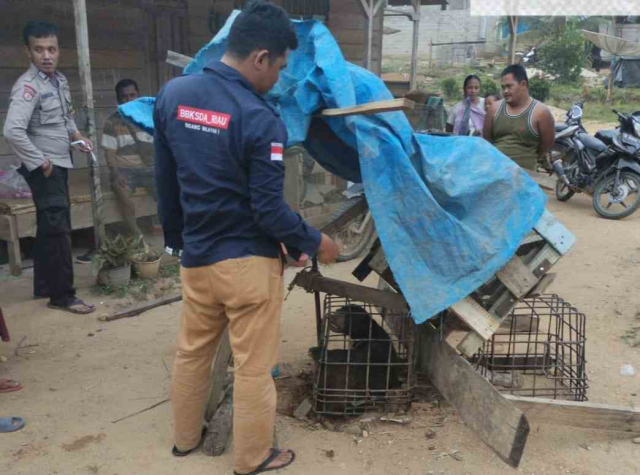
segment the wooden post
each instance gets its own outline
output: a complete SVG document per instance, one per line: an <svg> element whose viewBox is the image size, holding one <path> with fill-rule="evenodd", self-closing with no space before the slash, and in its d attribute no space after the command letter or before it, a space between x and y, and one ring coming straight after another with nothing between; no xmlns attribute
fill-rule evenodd
<svg viewBox="0 0 640 475"><path fill-rule="evenodd" d="M364 66L366 69L371 70L372 60L372 52L373 30L373 22L376 15L383 3L383 0L360 0L362 6L364 10L368 23Z"/></svg>
<svg viewBox="0 0 640 475"><path fill-rule="evenodd" d="M412 59L411 62L410 85L410 90L416 90L417 65L417 59L419 43L419 32L421 13L420 14L421 0L413 0L412 2L414 11L412 16L413 28Z"/></svg>
<svg viewBox="0 0 640 475"><path fill-rule="evenodd" d="M87 134L94 147L94 151L97 150L97 140L91 71L86 0L73 0L79 71L82 94L82 108L86 111L87 121ZM91 179L94 186L90 186L96 248L100 246L104 233L104 221L102 217L102 194L97 156L96 152L89 154L89 167Z"/></svg>
<svg viewBox="0 0 640 475"><path fill-rule="evenodd" d="M519 16L509 16L508 18L510 31L511 35L510 36L510 51L509 49L510 57L510 64L514 64L515 62L516 49L517 39L517 31L519 20Z"/></svg>

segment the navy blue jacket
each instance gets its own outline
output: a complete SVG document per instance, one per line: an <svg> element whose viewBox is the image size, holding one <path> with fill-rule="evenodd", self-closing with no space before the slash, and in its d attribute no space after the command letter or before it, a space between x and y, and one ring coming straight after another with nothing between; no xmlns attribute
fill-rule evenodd
<svg viewBox="0 0 640 475"><path fill-rule="evenodd" d="M200 73L175 78L165 85L158 95L154 112L156 173L159 217L164 230L166 246L183 250L181 264L186 267L204 266L228 259L250 256L279 257L279 243L284 243L293 255L301 251L313 257L319 248L321 237L319 232L305 223L283 200L284 174L283 148L287 140L286 126L274 111L238 71L218 61L213 61Z"/></svg>

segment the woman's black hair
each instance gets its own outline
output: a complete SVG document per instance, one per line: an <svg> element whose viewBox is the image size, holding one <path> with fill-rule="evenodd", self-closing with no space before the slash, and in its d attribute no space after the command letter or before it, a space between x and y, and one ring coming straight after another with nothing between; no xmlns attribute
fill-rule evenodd
<svg viewBox="0 0 640 475"><path fill-rule="evenodd" d="M466 89L469 82L470 81L475 79L476 80L481 84L481 82L480 78L476 75L471 74L466 77L463 83L463 93L466 97Z"/></svg>

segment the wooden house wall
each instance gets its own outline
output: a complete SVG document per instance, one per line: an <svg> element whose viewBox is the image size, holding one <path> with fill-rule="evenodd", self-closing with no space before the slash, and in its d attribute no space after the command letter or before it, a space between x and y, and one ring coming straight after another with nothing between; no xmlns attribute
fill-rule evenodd
<svg viewBox="0 0 640 475"><path fill-rule="evenodd" d="M366 36L368 25L360 0L330 0L327 25L339 43L345 57L349 61L355 64L362 65L365 57ZM189 32L189 47L188 54L193 55L205 44L211 39L215 28L215 14L224 19L229 15L236 5L243 4L237 0L188 0ZM383 16L381 8L374 21L373 52L372 70L379 74L381 68ZM284 6L286 0L273 0L274 3Z"/></svg>
<svg viewBox="0 0 640 475"><path fill-rule="evenodd" d="M187 26L186 0L87 0L89 37L96 118L99 141L104 120L116 110L117 105L114 86L122 78L133 78L139 83L142 95L155 95L159 87L176 74L176 70L165 64L166 49L186 50ZM16 80L30 65L22 39L22 29L30 19L45 19L56 23L60 29L61 54L59 68L69 80L75 107L79 110L75 118L80 129L86 128L86 118L80 110L80 88L72 1L67 0L22 0L11 2L5 6L0 21L0 136L6 115L11 87ZM0 137L0 167L15 159L4 137ZM74 158L78 167L86 166L86 157L77 154Z"/></svg>
<svg viewBox="0 0 640 475"><path fill-rule="evenodd" d="M165 63L167 49L192 55L211 39L215 24L214 13L229 14L234 6L235 0L87 0L89 36L95 108L99 142L104 120L117 109L114 85L121 79L130 77L139 83L142 95L155 95L162 85L180 72ZM81 130L86 129L86 118L80 109L81 101L72 1L68 0L22 0L8 2L4 7L0 23L0 168L15 160L6 140L1 136L9 100L10 91L17 78L30 66L22 39L22 28L30 19L45 19L56 23L60 28L61 55L59 68L69 79L74 102L77 110L76 121ZM359 65L363 65L368 24L359 0L330 0L327 25L338 41L347 60ZM381 65L383 16L381 10L374 21L373 55L372 70L379 73ZM86 157L75 154L76 167L87 167ZM285 0L273 0L282 5Z"/></svg>

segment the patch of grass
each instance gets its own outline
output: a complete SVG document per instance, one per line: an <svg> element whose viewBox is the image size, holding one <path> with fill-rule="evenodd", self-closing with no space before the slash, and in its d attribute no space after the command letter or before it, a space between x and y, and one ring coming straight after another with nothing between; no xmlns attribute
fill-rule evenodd
<svg viewBox="0 0 640 475"><path fill-rule="evenodd" d="M180 277L180 265L178 264L170 264L172 265L167 265L160 268L159 276L163 277Z"/></svg>

